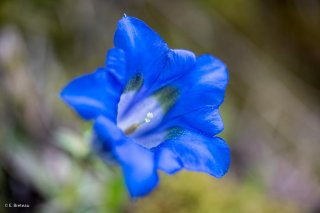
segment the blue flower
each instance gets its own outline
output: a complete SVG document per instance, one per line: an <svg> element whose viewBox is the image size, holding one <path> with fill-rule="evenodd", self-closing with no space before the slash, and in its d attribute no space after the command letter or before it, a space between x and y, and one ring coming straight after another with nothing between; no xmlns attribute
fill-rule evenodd
<svg viewBox="0 0 320 213"><path fill-rule="evenodd" d="M172 174L182 169L207 173L217 178L221 177L227 172L230 162L230 151L227 144L221 138L214 136L223 130L223 123L218 110L223 101L228 78L226 66L218 59L210 55L203 55L196 57L192 52L185 50L170 49L160 36L142 21L136 18L124 16L119 22L115 33L114 42L115 47L108 52L105 66L98 68L93 72L74 79L61 91L61 98L85 120L93 120L93 130L96 136L93 145L102 158L107 158L111 156L118 162L123 171L127 188L132 197L144 196L154 189L158 182L157 169Z"/></svg>

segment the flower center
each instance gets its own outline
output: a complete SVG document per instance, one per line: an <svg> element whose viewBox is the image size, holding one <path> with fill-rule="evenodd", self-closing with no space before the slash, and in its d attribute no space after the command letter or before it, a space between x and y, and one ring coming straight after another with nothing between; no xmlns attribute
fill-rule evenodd
<svg viewBox="0 0 320 213"><path fill-rule="evenodd" d="M129 135L133 133L142 125L146 123L150 123L154 116L152 112L148 112L146 115L146 116L143 120L138 123L133 124L124 130L124 133L127 135Z"/></svg>
<svg viewBox="0 0 320 213"><path fill-rule="evenodd" d="M137 139L150 133L158 126L162 119L164 114L163 110L160 105L156 97L153 96L143 97L139 99L136 99L137 91L129 91L122 94L118 106L117 126L127 135L130 135L130 137Z"/></svg>
<svg viewBox="0 0 320 213"><path fill-rule="evenodd" d="M150 149L157 146L165 140L167 136L167 132L163 130L163 126L161 124L166 113L172 106L175 103L178 96L178 90L172 87L165 87L150 95L145 95L141 87L143 83L143 79L142 75L138 75L130 80L124 92L121 96L118 104L117 125L128 137L132 138L134 142L146 148Z"/></svg>

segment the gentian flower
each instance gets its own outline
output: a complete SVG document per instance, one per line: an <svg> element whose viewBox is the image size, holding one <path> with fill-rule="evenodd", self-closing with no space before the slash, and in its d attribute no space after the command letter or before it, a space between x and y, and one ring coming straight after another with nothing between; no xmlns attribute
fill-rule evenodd
<svg viewBox="0 0 320 213"><path fill-rule="evenodd" d="M170 49L160 36L142 21L133 17L124 16L118 23L114 38L114 48L108 51L105 65L88 74L83 75L71 81L61 92L61 96L65 103L75 110L84 120L93 120L93 130L95 137L93 144L94 149L104 159L113 158L121 166L128 191L132 197L144 196L154 189L158 182L158 169L172 175L183 168L190 171L204 172L220 179L227 172L230 162L230 151L223 139L215 136L223 130L223 123L218 110L223 101L228 78L226 66L218 59L208 54L197 57L191 52L187 50Z"/></svg>

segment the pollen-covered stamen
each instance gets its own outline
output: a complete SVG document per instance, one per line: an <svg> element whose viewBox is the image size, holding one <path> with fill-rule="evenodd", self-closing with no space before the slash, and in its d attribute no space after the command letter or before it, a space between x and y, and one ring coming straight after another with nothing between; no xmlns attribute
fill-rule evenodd
<svg viewBox="0 0 320 213"><path fill-rule="evenodd" d="M154 116L155 115L151 112L148 112L146 115L146 116L143 120L138 123L133 124L127 128L124 132L126 135L129 135L133 133L142 125L146 123L150 123Z"/></svg>
<svg viewBox="0 0 320 213"><path fill-rule="evenodd" d="M149 123L152 119L154 115L152 114L154 113L148 112L144 120L146 123Z"/></svg>

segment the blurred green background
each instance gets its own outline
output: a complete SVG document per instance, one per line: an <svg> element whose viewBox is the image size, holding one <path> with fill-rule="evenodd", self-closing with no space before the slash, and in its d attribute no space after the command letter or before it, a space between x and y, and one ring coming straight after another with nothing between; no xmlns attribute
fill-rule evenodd
<svg viewBox="0 0 320 213"><path fill-rule="evenodd" d="M232 0L228 1L218 0L127 0L55 0L0 0L0 212L88 212L161 213L262 212L320 212L320 94L320 2L316 0ZM161 173L161 181L157 189L144 199L129 200L119 169L104 164L90 152L90 124L85 124L59 100L58 94L63 85L77 75L92 71L104 63L106 51L113 46L113 34L118 20L122 17L123 13L140 18L146 22L164 38L172 48L190 49L198 54L210 53L222 59L229 66L230 80L225 102L221 108L226 130L221 134L228 142L232 151L232 165L226 177L218 180L203 174L183 172L170 177ZM4 208L7 203L29 204L30 208Z"/></svg>

